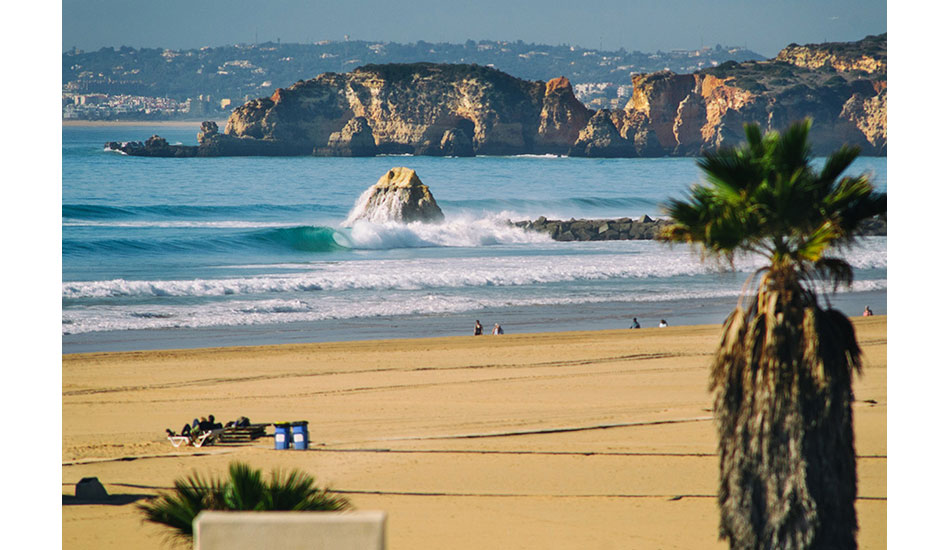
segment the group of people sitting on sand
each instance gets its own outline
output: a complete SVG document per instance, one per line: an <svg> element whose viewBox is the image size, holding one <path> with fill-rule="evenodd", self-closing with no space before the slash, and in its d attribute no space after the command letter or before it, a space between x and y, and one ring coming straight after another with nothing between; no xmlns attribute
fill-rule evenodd
<svg viewBox="0 0 950 550"><path fill-rule="evenodd" d="M475 321L474 334L476 336L483 334L483 328L478 319ZM496 323L492 331L492 335L500 335L504 334L504 332L500 325Z"/></svg>
<svg viewBox="0 0 950 550"><path fill-rule="evenodd" d="M629 329L637 329L642 328L636 317L634 317L631 325ZM661 328L669 326L665 319L661 319L658 326Z"/></svg>
<svg viewBox="0 0 950 550"><path fill-rule="evenodd" d="M250 425L250 420L246 417L242 416L233 421L230 421L223 425L215 421L214 415L208 415L208 417L195 418L191 423L185 423L180 434L176 434L172 429L165 429L169 437L180 436L188 437L195 439L203 433L208 431L224 429L234 427L246 427Z"/></svg>

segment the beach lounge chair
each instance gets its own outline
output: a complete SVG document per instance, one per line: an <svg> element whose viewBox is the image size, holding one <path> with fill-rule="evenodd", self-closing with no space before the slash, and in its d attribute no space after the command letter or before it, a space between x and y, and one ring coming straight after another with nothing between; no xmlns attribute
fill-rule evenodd
<svg viewBox="0 0 950 550"><path fill-rule="evenodd" d="M191 444L191 438L187 436L173 435L169 435L168 439L175 448L179 447L183 444Z"/></svg>
<svg viewBox="0 0 950 550"><path fill-rule="evenodd" d="M187 436L169 435L168 439L174 447L178 448L183 444L189 444L195 447L200 447L204 445L212 445L220 433L224 431L223 429L205 430L194 438Z"/></svg>

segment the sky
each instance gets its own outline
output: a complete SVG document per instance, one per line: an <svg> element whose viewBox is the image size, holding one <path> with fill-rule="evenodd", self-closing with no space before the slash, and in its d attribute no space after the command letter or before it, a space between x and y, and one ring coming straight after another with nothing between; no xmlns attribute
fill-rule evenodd
<svg viewBox="0 0 950 550"><path fill-rule="evenodd" d="M469 40L503 40L552 45L567 44L590 48L649 52L699 48L705 46L742 46L770 58L791 42L802 44L829 41L851 41L887 31L886 0L721 0L713 3L694 0L596 0L561 2L546 0L413 0L407 3L390 0L161 0L62 0L62 52L74 47L88 51L114 46L184 49L261 42L308 43L323 40L358 40L407 43L419 41L460 43Z"/></svg>

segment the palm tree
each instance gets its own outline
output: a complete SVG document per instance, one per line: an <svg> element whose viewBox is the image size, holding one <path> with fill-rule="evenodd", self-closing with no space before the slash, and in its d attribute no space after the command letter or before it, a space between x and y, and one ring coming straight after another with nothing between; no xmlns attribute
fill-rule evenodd
<svg viewBox="0 0 950 550"><path fill-rule="evenodd" d="M847 261L827 255L855 242L861 220L886 212L886 194L874 192L867 176L851 177L842 175L860 151L846 145L829 157L820 171L812 167L808 138L810 119L791 126L784 134L762 133L757 125L745 126L747 142L740 148L728 148L704 154L698 164L707 178L706 186L694 186L686 200L671 200L666 206L674 222L665 235L666 240L699 244L706 254L732 263L736 252L764 256L768 264L751 276L747 285L758 279L757 293L738 305L723 323L720 345L712 366L711 379L720 455L720 539L728 539L732 549L855 549L857 524L854 505L857 488L852 413L852 372L861 373L860 351L851 321L828 303L824 283L833 290L852 283L853 273Z"/></svg>
<svg viewBox="0 0 950 550"><path fill-rule="evenodd" d="M161 493L155 498L138 506L144 512L146 520L171 527L173 536L188 542L193 537L192 524L195 517L203 510L288 511L331 511L348 509L350 505L346 498L328 493L325 489L317 488L312 477L295 469L284 476L278 471L272 472L270 481L264 482L261 471L250 468L247 464L237 462L230 464L228 478L223 480L207 479L195 473L174 482L174 490L169 493Z"/></svg>

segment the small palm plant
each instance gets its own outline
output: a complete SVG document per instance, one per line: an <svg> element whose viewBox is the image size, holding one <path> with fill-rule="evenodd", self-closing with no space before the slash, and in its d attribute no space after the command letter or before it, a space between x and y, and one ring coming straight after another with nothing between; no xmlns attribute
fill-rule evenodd
<svg viewBox="0 0 950 550"><path fill-rule="evenodd" d="M317 488L312 477L295 469L284 476L278 471L272 472L271 479L265 483L261 470L256 470L243 463L236 462L229 465L229 476L225 479L206 479L196 473L175 481L173 492L160 494L155 498L138 506L145 514L145 520L171 527L174 537L188 541L193 537L192 523L195 517L203 510L256 511L336 511L348 509L351 504L343 497L330 494L324 489Z"/></svg>
<svg viewBox="0 0 950 550"><path fill-rule="evenodd" d="M861 221L886 212L886 195L875 192L866 176L844 177L843 173L860 152L857 148L843 147L828 158L820 172L812 167L808 138L810 120L792 125L784 134L762 133L758 126L746 125L747 145L705 153L699 164L709 184L694 187L686 200L674 200L666 205L674 223L664 236L671 241L702 245L705 254L732 262L737 252L763 256L768 264L752 276L758 278L757 293L744 306L741 302L724 322L719 349L712 365L711 379L720 453L720 535L734 549L855 549L857 524L854 506L857 488L852 413L852 373L861 371L860 351L851 321L841 312L818 303L825 283L850 285L854 276L847 261L827 255L836 249L854 244Z"/></svg>

